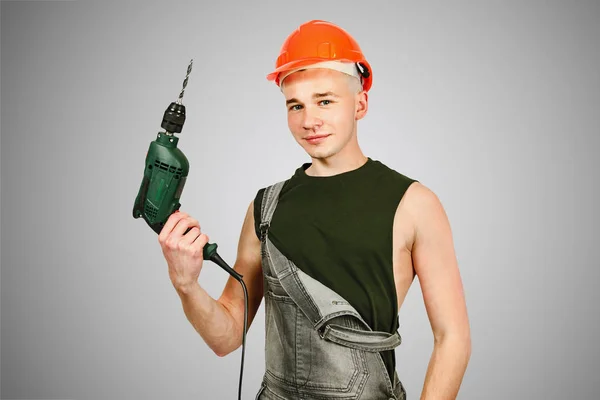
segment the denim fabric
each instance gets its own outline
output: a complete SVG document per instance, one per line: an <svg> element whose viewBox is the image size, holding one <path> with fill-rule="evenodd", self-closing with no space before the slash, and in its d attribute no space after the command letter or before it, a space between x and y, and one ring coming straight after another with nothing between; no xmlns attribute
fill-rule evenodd
<svg viewBox="0 0 600 400"><path fill-rule="evenodd" d="M395 371L391 380L379 351L395 349L401 342L400 334L373 331L354 308L341 296L301 270L275 247L269 239L269 225L277 205L279 193L284 182L280 182L265 189L262 205L260 230L265 306L265 371L259 391L256 396L256 400L322 400L326 399L363 400L405 400L406 392Z"/></svg>

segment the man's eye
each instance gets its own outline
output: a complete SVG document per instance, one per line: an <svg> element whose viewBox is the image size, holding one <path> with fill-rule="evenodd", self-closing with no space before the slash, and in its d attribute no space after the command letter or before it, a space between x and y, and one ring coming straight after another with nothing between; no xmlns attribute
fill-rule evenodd
<svg viewBox="0 0 600 400"><path fill-rule="evenodd" d="M289 108L289 109L293 111L298 110L300 109L301 105L294 105Z"/></svg>
<svg viewBox="0 0 600 400"><path fill-rule="evenodd" d="M320 103L324 105L327 105L331 103L331 100L322 100Z"/></svg>

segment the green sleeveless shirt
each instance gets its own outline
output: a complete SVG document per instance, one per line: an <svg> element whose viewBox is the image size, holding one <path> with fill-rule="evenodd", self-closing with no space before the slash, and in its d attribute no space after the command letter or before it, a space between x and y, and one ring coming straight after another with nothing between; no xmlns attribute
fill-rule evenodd
<svg viewBox="0 0 600 400"><path fill-rule="evenodd" d="M269 238L276 247L300 269L344 297L360 314L373 330L393 333L399 328L397 298L393 272L393 253L392 246L394 217L399 203L410 184L417 181L397 172L378 161L368 158L367 162L357 169L328 177L313 177L304 173L311 163L304 163L283 186L269 231ZM263 189L259 190L254 201L254 214L256 235L260 238L260 215ZM395 350L380 352L391 378L395 367Z"/></svg>

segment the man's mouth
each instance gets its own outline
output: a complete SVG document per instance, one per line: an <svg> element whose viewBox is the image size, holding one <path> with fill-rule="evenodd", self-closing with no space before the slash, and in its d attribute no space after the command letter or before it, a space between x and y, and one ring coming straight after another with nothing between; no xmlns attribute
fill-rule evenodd
<svg viewBox="0 0 600 400"><path fill-rule="evenodd" d="M322 134L320 135L314 135L305 137L305 139L308 143L313 144L317 144L323 141L329 136L331 135L327 134Z"/></svg>

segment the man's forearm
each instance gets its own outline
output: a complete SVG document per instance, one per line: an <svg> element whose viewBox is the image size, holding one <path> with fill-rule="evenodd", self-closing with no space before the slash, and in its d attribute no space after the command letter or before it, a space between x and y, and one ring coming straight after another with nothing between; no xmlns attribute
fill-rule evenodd
<svg viewBox="0 0 600 400"><path fill-rule="evenodd" d="M423 390L421 396L421 400L437 399L442 400L456 399L469 360L471 351L469 339L447 337L435 343L434 348L426 374Z"/></svg>
<svg viewBox="0 0 600 400"><path fill-rule="evenodd" d="M238 338L236 324L230 312L220 303L209 295L199 284L195 284L190 288L176 290L181 300L184 312L188 320L208 345L218 356L222 356L226 355L238 347Z"/></svg>

